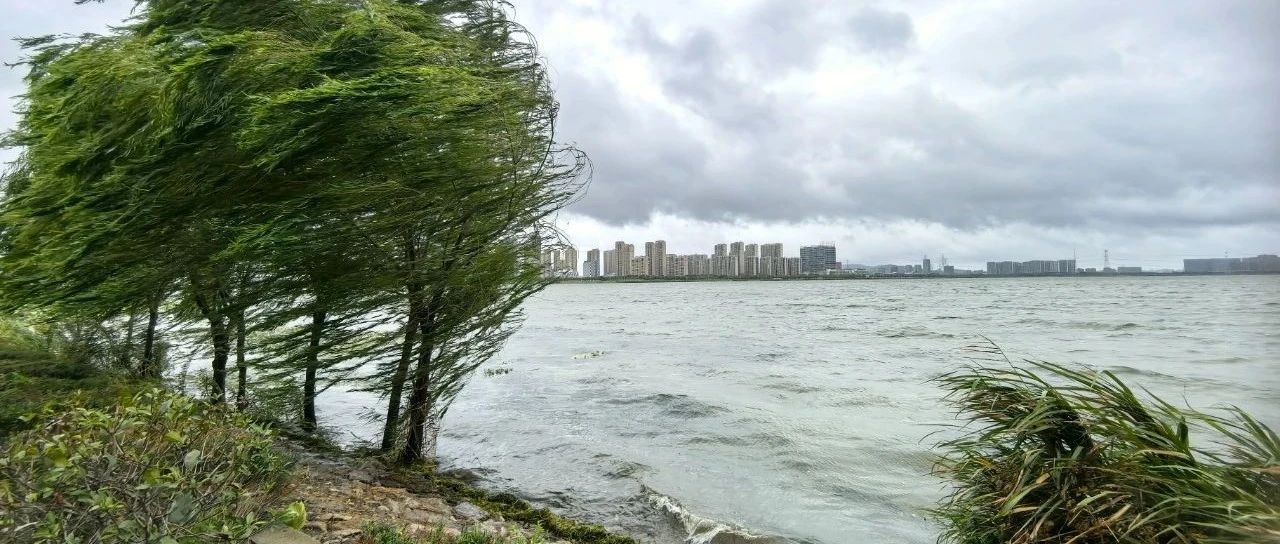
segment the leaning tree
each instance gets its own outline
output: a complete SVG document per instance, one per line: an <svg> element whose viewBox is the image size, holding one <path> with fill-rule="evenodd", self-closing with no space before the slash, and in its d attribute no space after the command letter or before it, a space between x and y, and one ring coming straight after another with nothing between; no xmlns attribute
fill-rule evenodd
<svg viewBox="0 0 1280 544"><path fill-rule="evenodd" d="M264 377L301 377L301 421L316 425L315 396L371 361L374 373L362 373L364 386L387 395L384 450L397 448L406 462L428 454L447 406L478 365L492 356L518 324L520 302L543 287L536 253L550 216L573 199L585 177L585 156L554 141L557 106L531 36L509 18L509 6L497 0L277 0L148 0L129 23L104 36L28 40L29 72L19 127L6 140L24 150L0 200L0 301L11 307L73 308L113 317L147 310L150 324L163 307L174 321L203 324L213 374L211 397L226 400L229 362L235 356L237 400L243 402L250 351Z"/></svg>

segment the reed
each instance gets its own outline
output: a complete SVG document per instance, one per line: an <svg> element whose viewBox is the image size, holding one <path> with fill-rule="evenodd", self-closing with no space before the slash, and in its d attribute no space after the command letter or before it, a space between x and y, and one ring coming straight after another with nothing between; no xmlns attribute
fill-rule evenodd
<svg viewBox="0 0 1280 544"><path fill-rule="evenodd" d="M1114 374L1033 360L1015 366L995 347L984 347L987 358L937 379L962 421L960 436L942 442L935 472L951 482L951 491L932 512L944 527L939 542L970 544L1037 543L1085 544L1102 543L1280 543L1280 438L1266 425L1234 406L1211 413L1171 404L1143 389L1141 396Z"/></svg>

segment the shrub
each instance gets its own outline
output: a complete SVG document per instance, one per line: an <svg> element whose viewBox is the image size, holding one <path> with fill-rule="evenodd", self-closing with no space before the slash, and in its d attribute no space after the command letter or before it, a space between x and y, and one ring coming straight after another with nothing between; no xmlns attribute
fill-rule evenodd
<svg viewBox="0 0 1280 544"><path fill-rule="evenodd" d="M273 448L271 433L226 410L207 406L184 396L153 390L139 394L110 410L91 409L74 400L67 406L47 408L35 418L37 427L14 436L0 460L0 536L24 542L202 542L245 538L266 521L265 510L281 496L289 474L289 462Z"/></svg>
<svg viewBox="0 0 1280 544"><path fill-rule="evenodd" d="M1028 361L1029 368L975 366L940 378L949 400L970 424L965 435L943 443L937 472L953 481L953 491L934 512L945 528L940 541L967 544L1028 543L1280 543L1280 440L1269 428L1236 408L1219 416L1175 406L1147 394L1145 403L1115 375ZM1190 431L1212 435L1212 447L1193 446Z"/></svg>

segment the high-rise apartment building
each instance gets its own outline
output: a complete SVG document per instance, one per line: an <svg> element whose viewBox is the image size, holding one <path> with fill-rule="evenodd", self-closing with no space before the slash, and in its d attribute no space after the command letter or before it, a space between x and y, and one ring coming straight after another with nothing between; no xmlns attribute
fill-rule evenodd
<svg viewBox="0 0 1280 544"><path fill-rule="evenodd" d="M666 243L663 239L658 241L646 242L645 247L645 256L648 261L648 269L645 275L656 277L666 276L665 272L667 263L666 254Z"/></svg>
<svg viewBox="0 0 1280 544"><path fill-rule="evenodd" d="M618 275L616 252L616 250L605 250L603 253L603 276L610 277Z"/></svg>
<svg viewBox="0 0 1280 544"><path fill-rule="evenodd" d="M746 244L744 248L744 257L759 257L759 245L753 243L751 244Z"/></svg>
<svg viewBox="0 0 1280 544"><path fill-rule="evenodd" d="M643 276L647 275L649 267L648 258L641 256L643 257L634 257L630 259L629 274L631 276Z"/></svg>
<svg viewBox="0 0 1280 544"><path fill-rule="evenodd" d="M923 259L922 265L923 273L926 274L932 274L933 270L931 260L927 257Z"/></svg>
<svg viewBox="0 0 1280 544"><path fill-rule="evenodd" d="M692 254L683 256L687 270L686 276L703 276L712 274L711 267L711 257L701 254Z"/></svg>
<svg viewBox="0 0 1280 544"><path fill-rule="evenodd" d="M587 252L586 260L583 261L582 272L582 277L599 277L601 274L600 249L592 249Z"/></svg>
<svg viewBox="0 0 1280 544"><path fill-rule="evenodd" d="M616 271L618 276L645 275L648 271L643 271L637 274L634 272L632 267L634 254L634 245L625 243L624 241L617 241L614 248L616 263Z"/></svg>
<svg viewBox="0 0 1280 544"><path fill-rule="evenodd" d="M838 270L842 267L836 257L836 248L832 245L817 245L813 246L803 246L800 250L800 273L807 275L823 274L830 270Z"/></svg>
<svg viewBox="0 0 1280 544"><path fill-rule="evenodd" d="M783 258L783 276L798 276L802 274L801 259L797 257L790 257L788 258Z"/></svg>
<svg viewBox="0 0 1280 544"><path fill-rule="evenodd" d="M760 252L759 256L762 258L783 258L783 245L780 243L767 243L760 246Z"/></svg>
<svg viewBox="0 0 1280 544"><path fill-rule="evenodd" d="M560 266L557 267L557 273L563 277L578 277L578 262L579 254L577 249L571 246L565 246L562 251Z"/></svg>
<svg viewBox="0 0 1280 544"><path fill-rule="evenodd" d="M724 256L728 255L728 245L724 243L715 244L713 254L713 256Z"/></svg>

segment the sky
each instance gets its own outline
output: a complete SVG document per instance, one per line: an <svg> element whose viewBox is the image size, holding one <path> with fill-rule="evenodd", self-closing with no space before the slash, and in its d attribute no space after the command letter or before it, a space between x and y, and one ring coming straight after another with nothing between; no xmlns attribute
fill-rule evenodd
<svg viewBox="0 0 1280 544"><path fill-rule="evenodd" d="M1280 252L1280 37L1280 2L1227 0L1132 2L757 0L513 0L515 19L530 29L549 67L561 106L558 140L582 148L593 160L593 179L585 195L557 218L561 231L581 250L664 238L674 253L709 253L716 242L782 242L789 257L806 244L835 242L841 260L867 264L918 262L923 255L969 269L991 260L1078 258L1080 266L1100 266L1106 249L1112 264L1179 269L1183 258ZM132 0L77 6L69 0L0 0L0 34L5 37L100 30L129 13ZM15 96L21 94L21 70L0 68L1 126L12 126ZM10 63L21 56L12 43L3 43L0 58Z"/></svg>

